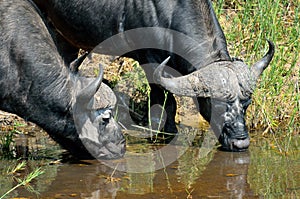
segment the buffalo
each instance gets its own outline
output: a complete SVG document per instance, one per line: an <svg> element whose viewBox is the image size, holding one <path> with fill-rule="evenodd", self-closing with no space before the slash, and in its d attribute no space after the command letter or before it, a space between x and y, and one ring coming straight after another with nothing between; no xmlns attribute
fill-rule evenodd
<svg viewBox="0 0 300 199"><path fill-rule="evenodd" d="M100 70L99 76L95 78L88 78L81 76L77 73L79 67L86 54L72 62L70 66L65 65L63 60L59 53L52 35L51 31L36 6L32 2L25 0L0 0L0 97L0 109L4 111L16 114L28 121L34 122L45 130L56 141L63 147L68 150L75 156L79 158L91 158L110 159L119 158L123 156L125 152L125 139L119 126L113 117L112 110L116 103L116 97L110 88L106 84L101 84L103 76L103 70Z"/></svg>
<svg viewBox="0 0 300 199"><path fill-rule="evenodd" d="M115 54L130 57L139 61L141 65L148 63L161 63L170 55L167 64L183 76L174 77L164 70L166 62L159 67L144 67L151 87L151 103L163 105L164 101L164 89L170 91L167 97L165 109L167 113L167 117L164 131L177 133L175 123L176 103L172 94L196 97L201 115L208 121L218 138L224 150L235 151L242 151L247 149L249 145L249 136L245 120L246 110L251 101L251 95L254 90L256 82L262 72L269 64L274 54L274 44L268 40L269 48L267 54L250 68L240 60L231 58L228 51L226 39L214 12L211 1L207 0L121 0L117 1L59 0L33 0L56 29L60 39L60 46L65 61L69 62L76 57L79 48L89 51L113 36L118 34L120 39L108 46L116 46L115 50L106 49L102 46L95 51L105 54ZM129 31L140 30L144 28L146 31L131 35ZM119 51L121 47L130 51Z"/></svg>

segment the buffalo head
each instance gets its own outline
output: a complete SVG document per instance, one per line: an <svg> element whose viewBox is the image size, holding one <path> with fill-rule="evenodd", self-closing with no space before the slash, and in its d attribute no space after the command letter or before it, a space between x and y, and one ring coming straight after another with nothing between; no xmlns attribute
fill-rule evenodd
<svg viewBox="0 0 300 199"><path fill-rule="evenodd" d="M210 124L214 132L218 138L224 150L235 151L242 151L247 149L250 143L248 131L246 126L245 117L246 110L251 101L251 96L254 90L257 80L263 71L269 64L274 54L274 44L268 40L269 48L268 53L259 61L249 68L244 62L238 60L214 62L188 75L179 77L167 78L163 77L162 74L163 69L168 60L166 60L154 71L154 79L161 85L172 93L184 96L197 97L201 114Z"/></svg>
<svg viewBox="0 0 300 199"><path fill-rule="evenodd" d="M75 101L73 108L75 125L81 141L92 156L98 159L112 159L122 157L125 152L125 139L119 126L113 118L112 111L116 102L116 97L111 89L106 84L101 84L103 77L103 70L101 66L100 69L99 76L94 79L79 79L76 83L78 86L80 91L74 95Z"/></svg>

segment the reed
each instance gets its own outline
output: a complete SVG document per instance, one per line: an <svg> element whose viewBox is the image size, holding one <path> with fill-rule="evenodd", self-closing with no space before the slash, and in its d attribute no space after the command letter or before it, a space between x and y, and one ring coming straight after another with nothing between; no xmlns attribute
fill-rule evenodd
<svg viewBox="0 0 300 199"><path fill-rule="evenodd" d="M6 191L3 195L0 196L0 199L4 199L5 198L11 193L15 190L19 188L19 187L23 187L30 192L37 194L39 194L30 184L33 180L44 173L44 171L39 167L36 168L22 179L23 178L18 177L18 175L14 175L18 172L25 169L26 165L26 163L27 162L23 161L22 162L18 164L14 167L13 168L8 170L6 175L12 175L14 180L18 183L10 189Z"/></svg>

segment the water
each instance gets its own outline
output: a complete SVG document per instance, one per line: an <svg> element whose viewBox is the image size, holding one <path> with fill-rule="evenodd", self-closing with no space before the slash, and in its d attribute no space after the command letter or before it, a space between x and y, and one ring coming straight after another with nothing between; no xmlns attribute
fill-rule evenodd
<svg viewBox="0 0 300 199"><path fill-rule="evenodd" d="M16 177L21 178L40 165L45 173L29 184L40 194L31 193L23 187L17 189L8 196L12 198L78 198L87 199L110 198L186 198L190 199L197 198L300 198L300 158L298 144L299 140L296 136L292 141L290 147L294 147L292 153L283 155L271 144L270 140L259 137L251 140L251 146L247 152L236 153L219 151L215 145L215 140L209 132L199 133L205 134L204 138L198 137L193 142L183 137L186 142L182 141L178 144L168 145L167 151L162 151L167 145L155 144L149 144L141 139L129 139L128 151L124 159L108 162L100 162L96 160L76 161L64 158L57 161L62 156L62 152L57 145L47 139L40 131L38 136L21 136L16 142L26 146L34 160L28 160L26 169L19 172ZM0 167L0 196L17 184L15 178L7 173L7 169L15 164L18 160L1 160ZM190 127L183 127L180 131L193 134L198 130ZM169 160L179 156L174 162Z"/></svg>

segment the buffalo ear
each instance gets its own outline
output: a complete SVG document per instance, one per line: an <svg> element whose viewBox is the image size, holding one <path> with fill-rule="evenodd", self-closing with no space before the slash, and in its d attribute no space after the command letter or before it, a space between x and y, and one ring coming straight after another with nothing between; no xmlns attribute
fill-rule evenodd
<svg viewBox="0 0 300 199"><path fill-rule="evenodd" d="M84 105L87 106L89 103L93 98L95 94L98 90L100 87L101 83L103 79L103 68L101 64L99 64L99 73L97 77L86 87L81 90L76 97L76 101L79 102Z"/></svg>
<svg viewBox="0 0 300 199"><path fill-rule="evenodd" d="M272 59L275 51L275 47L273 42L269 40L266 41L268 41L269 49L265 56L251 67L251 70L255 81L256 81L265 69L268 66Z"/></svg>
<svg viewBox="0 0 300 199"><path fill-rule="evenodd" d="M82 63L89 53L87 52L85 52L85 53L79 56L78 58L71 62L69 67L71 71L71 72L76 73L78 73L79 68Z"/></svg>

